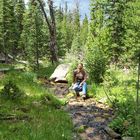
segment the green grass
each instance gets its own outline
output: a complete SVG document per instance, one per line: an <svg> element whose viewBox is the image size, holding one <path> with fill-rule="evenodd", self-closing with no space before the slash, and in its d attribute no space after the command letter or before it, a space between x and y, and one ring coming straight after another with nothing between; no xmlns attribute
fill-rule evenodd
<svg viewBox="0 0 140 140"><path fill-rule="evenodd" d="M10 102L6 102L3 104L1 104L1 108L0 113L7 114L15 114L20 116L25 115L29 116L32 119L28 121L24 120L16 121L9 120L11 121L1 121L0 126L0 139L3 140L50 140L60 140L71 140L72 135L71 134L72 128L72 124L69 116L63 111L55 108L49 105L43 104L37 107L32 104L32 103L16 104ZM23 111L19 109L21 108L27 108L27 113L21 112Z"/></svg>
<svg viewBox="0 0 140 140"><path fill-rule="evenodd" d="M129 74L125 74L121 69L116 69L118 70L109 70L107 71L105 76L104 81L102 84L98 85L94 84L94 82L92 83L91 88L89 91L89 94L94 96L97 100L99 100L106 97L105 91L107 93L112 101L115 99L121 100L122 96L123 96L124 99L124 96L127 97L127 95L132 95L134 99L136 96L135 97L136 89L136 74L132 73L134 72L132 71L131 70ZM108 100L107 101L109 104Z"/></svg>
<svg viewBox="0 0 140 140"><path fill-rule="evenodd" d="M44 77L49 78L54 71L57 66L57 65L48 64L48 65L44 67L40 67L39 71L37 73L38 77Z"/></svg>
<svg viewBox="0 0 140 140"><path fill-rule="evenodd" d="M42 64L40 64L39 70L36 71L36 73L38 77L42 77L49 78L54 71L55 69L58 65L58 63L57 63L53 65L49 62L47 61L42 61ZM0 69L9 69L9 71L14 71L14 69L21 68L22 69L26 69L28 71L32 72L33 71L33 67L32 69L29 64L25 64L27 65L23 64L17 62L15 62L10 64L0 63Z"/></svg>
<svg viewBox="0 0 140 140"><path fill-rule="evenodd" d="M23 68L25 66L22 64L16 63L10 64L0 63L0 69L3 68L7 68L11 69L16 68Z"/></svg>
<svg viewBox="0 0 140 140"><path fill-rule="evenodd" d="M26 95L31 97L38 98L43 96L47 96L47 98L48 98L52 101L53 105L57 105L55 106L62 104L63 106L64 102L64 101L59 100L49 92L49 90L41 85L38 80L37 78L37 74L30 72L10 72L3 78L4 79L0 81L0 85L2 86L10 80L14 82L20 89L26 93Z"/></svg>
<svg viewBox="0 0 140 140"><path fill-rule="evenodd" d="M7 81L13 81L19 88L20 89L24 91L26 95L27 96L19 100L6 100L2 98L0 98L0 114L13 114L17 116L23 116L25 115L32 119L29 120L20 120L1 121L0 126L0 140L57 140L70 140L72 139L72 130L73 128L71 120L68 114L60 109L57 109L64 103L55 97L44 87L38 82L36 74L28 72L9 72L0 82L0 87L2 88ZM45 100L45 96L46 98L48 100Z"/></svg>
<svg viewBox="0 0 140 140"><path fill-rule="evenodd" d="M0 62L0 69L3 68L13 68L14 66L10 64L1 64Z"/></svg>

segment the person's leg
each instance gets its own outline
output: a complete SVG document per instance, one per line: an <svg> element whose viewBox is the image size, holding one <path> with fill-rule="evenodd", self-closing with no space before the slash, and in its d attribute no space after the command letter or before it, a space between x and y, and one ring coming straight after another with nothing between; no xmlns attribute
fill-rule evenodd
<svg viewBox="0 0 140 140"><path fill-rule="evenodd" d="M82 92L85 97L87 93L87 85L85 81L82 86Z"/></svg>
<svg viewBox="0 0 140 140"><path fill-rule="evenodd" d="M75 90L77 96L79 96L79 83L78 82L74 84L73 89L74 90Z"/></svg>
<svg viewBox="0 0 140 140"><path fill-rule="evenodd" d="M79 88L79 84L77 83L75 83L73 87L74 90L77 91L78 91Z"/></svg>

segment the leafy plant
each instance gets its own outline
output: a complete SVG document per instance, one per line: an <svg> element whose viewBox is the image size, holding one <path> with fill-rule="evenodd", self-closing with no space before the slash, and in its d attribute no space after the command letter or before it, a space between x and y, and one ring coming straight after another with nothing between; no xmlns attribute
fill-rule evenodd
<svg viewBox="0 0 140 140"><path fill-rule="evenodd" d="M4 86L5 87L1 90L0 94L1 92L1 97L6 99L15 100L19 99L24 96L24 92L19 89L16 85L16 83L15 85L12 81L8 81Z"/></svg>
<svg viewBox="0 0 140 140"><path fill-rule="evenodd" d="M104 76L106 69L106 60L104 56L102 51L100 49L96 48L97 49L93 48L95 49L91 49L89 53L87 53L86 60L86 68L89 74L89 76L90 80L96 82L94 83L99 83L103 82L103 81L102 77Z"/></svg>

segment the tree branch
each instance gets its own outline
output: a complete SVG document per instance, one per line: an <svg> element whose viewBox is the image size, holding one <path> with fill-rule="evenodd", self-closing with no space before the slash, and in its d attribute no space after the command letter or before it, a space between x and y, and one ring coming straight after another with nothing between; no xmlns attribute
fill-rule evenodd
<svg viewBox="0 0 140 140"><path fill-rule="evenodd" d="M53 1L52 0L48 0L49 10L51 18L51 21L54 26L55 26L55 19L53 7Z"/></svg>
<svg viewBox="0 0 140 140"><path fill-rule="evenodd" d="M46 13L43 5L41 1L42 0L37 0L39 3L42 11L44 15L46 21L48 25L50 31L51 31L51 27L50 23L48 19L48 17Z"/></svg>

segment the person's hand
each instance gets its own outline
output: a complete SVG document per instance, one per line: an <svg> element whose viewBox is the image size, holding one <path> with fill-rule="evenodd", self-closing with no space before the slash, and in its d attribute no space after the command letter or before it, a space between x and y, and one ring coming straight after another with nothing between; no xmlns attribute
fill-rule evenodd
<svg viewBox="0 0 140 140"><path fill-rule="evenodd" d="M79 83L81 84L78 86L82 87L83 83Z"/></svg>

